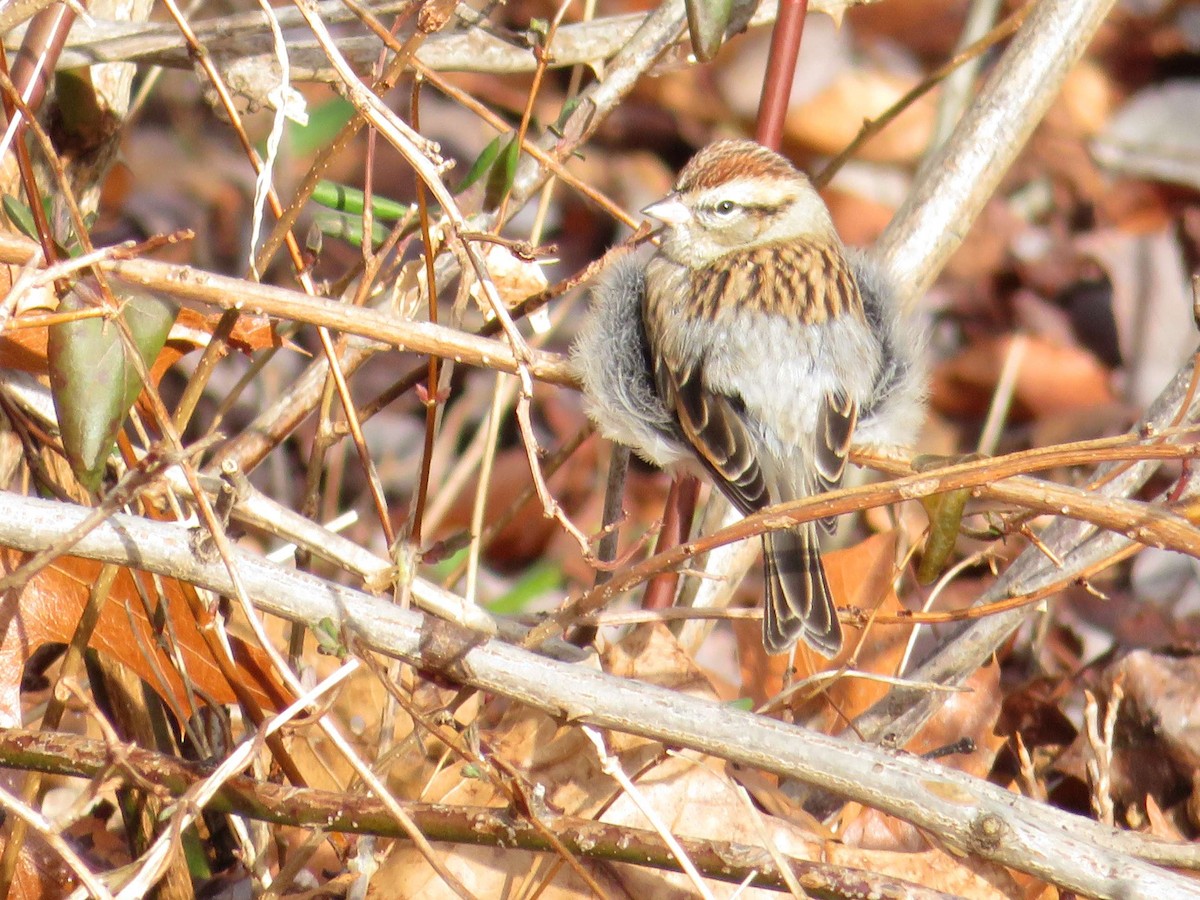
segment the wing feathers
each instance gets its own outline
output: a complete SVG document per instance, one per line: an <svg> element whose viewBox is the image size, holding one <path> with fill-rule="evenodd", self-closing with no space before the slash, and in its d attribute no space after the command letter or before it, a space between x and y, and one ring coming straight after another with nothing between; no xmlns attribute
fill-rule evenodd
<svg viewBox="0 0 1200 900"><path fill-rule="evenodd" d="M818 415L818 420L814 460L821 486L827 490L837 486L843 475L858 413L857 404L841 390L827 395Z"/></svg>
<svg viewBox="0 0 1200 900"><path fill-rule="evenodd" d="M705 390L701 370L697 365L681 373L667 371L661 360L659 366L660 384L665 375L669 388L664 392L674 408L685 436L704 464L712 473L719 488L745 516L771 503L765 477L756 457L754 442L741 417L740 402L735 398Z"/></svg>
<svg viewBox="0 0 1200 900"><path fill-rule="evenodd" d="M703 353L684 359L663 350L670 319L680 313L679 303L686 305L689 319L712 318L734 289L749 277L765 277L760 265L737 266L716 270L696 284L684 280L662 279L657 290L648 282L643 317L650 346L655 386L663 402L676 419L681 433L717 486L744 516L775 502L835 486L841 479L858 413L857 403L840 390L822 399L813 434L790 436L811 444L790 459L771 459L772 467L789 464L811 469L793 472L764 471L759 459L761 436L750 421L741 396L712 390L705 382ZM815 523L807 523L796 528L764 535L767 590L763 638L767 652L782 653L802 637L815 651L832 657L841 647L842 635L819 552ZM839 280L840 268L832 264L804 282L811 294L793 296L792 291L739 291L738 304L755 304L761 312L778 314L810 326L841 314L863 315L857 293ZM650 265L668 263L657 257ZM768 477L782 482L768 485Z"/></svg>
<svg viewBox="0 0 1200 900"><path fill-rule="evenodd" d="M840 649L843 641L841 628L817 545L816 534L812 523L807 523L794 530L773 532L764 536L764 557L767 588L763 629L764 646L770 654L785 653L799 638L826 657L833 657Z"/></svg>

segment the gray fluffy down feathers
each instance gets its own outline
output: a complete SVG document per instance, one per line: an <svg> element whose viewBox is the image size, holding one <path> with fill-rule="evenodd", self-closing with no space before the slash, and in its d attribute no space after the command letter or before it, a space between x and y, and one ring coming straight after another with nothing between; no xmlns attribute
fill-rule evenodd
<svg viewBox="0 0 1200 900"><path fill-rule="evenodd" d="M653 385L642 316L642 298L644 291L644 259L628 255L613 265L593 290L589 312L571 351L572 365L584 389L586 411L604 437L629 447L646 461L663 468L690 467L693 458ZM923 418L926 383L924 364L925 336L917 315L903 313L884 270L868 250L847 250L847 257L857 279L869 324L883 346L883 363L870 401L861 408L854 438L856 444L875 445L909 444L917 433Z"/></svg>

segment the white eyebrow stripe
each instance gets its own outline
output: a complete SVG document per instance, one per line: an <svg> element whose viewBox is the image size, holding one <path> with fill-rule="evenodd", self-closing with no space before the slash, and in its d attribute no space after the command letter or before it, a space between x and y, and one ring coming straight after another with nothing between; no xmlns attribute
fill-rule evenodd
<svg viewBox="0 0 1200 900"><path fill-rule="evenodd" d="M742 179L717 187L707 189L700 196L701 205L711 205L728 200L745 207L780 207L792 201L793 195L785 186L775 179L769 182Z"/></svg>

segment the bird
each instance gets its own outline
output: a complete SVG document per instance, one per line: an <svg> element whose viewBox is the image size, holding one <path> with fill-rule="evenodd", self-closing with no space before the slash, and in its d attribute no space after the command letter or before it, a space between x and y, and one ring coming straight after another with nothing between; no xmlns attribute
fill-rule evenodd
<svg viewBox="0 0 1200 900"><path fill-rule="evenodd" d="M910 444L920 427L924 402L923 332L916 316L902 311L885 266L872 253L844 247L827 208L809 179L782 155L751 140L727 139L706 145L683 167L670 193L641 212L662 223L657 249L649 259L625 258L612 267L593 291L591 306L570 354L585 397L585 409L602 433L664 469L701 470L742 515L835 488L842 480L851 443ZM769 654L785 653L800 639L824 657L836 656L844 639L818 547L818 524L831 531L835 522L821 520L763 534L766 596L762 643Z"/></svg>

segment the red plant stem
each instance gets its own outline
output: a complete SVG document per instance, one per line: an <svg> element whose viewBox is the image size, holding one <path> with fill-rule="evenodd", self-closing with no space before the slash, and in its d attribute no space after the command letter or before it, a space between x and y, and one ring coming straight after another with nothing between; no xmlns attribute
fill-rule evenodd
<svg viewBox="0 0 1200 900"><path fill-rule="evenodd" d="M780 149L783 131L808 5L808 0L780 0L771 43L756 127L756 141L774 150Z"/></svg>
<svg viewBox="0 0 1200 900"><path fill-rule="evenodd" d="M694 476L681 475L673 481L665 506L664 519L656 545L656 554L685 542L689 534L699 492L699 482ZM673 604L679 572L672 570L657 574L648 582L642 603L643 609L652 610L669 608Z"/></svg>

